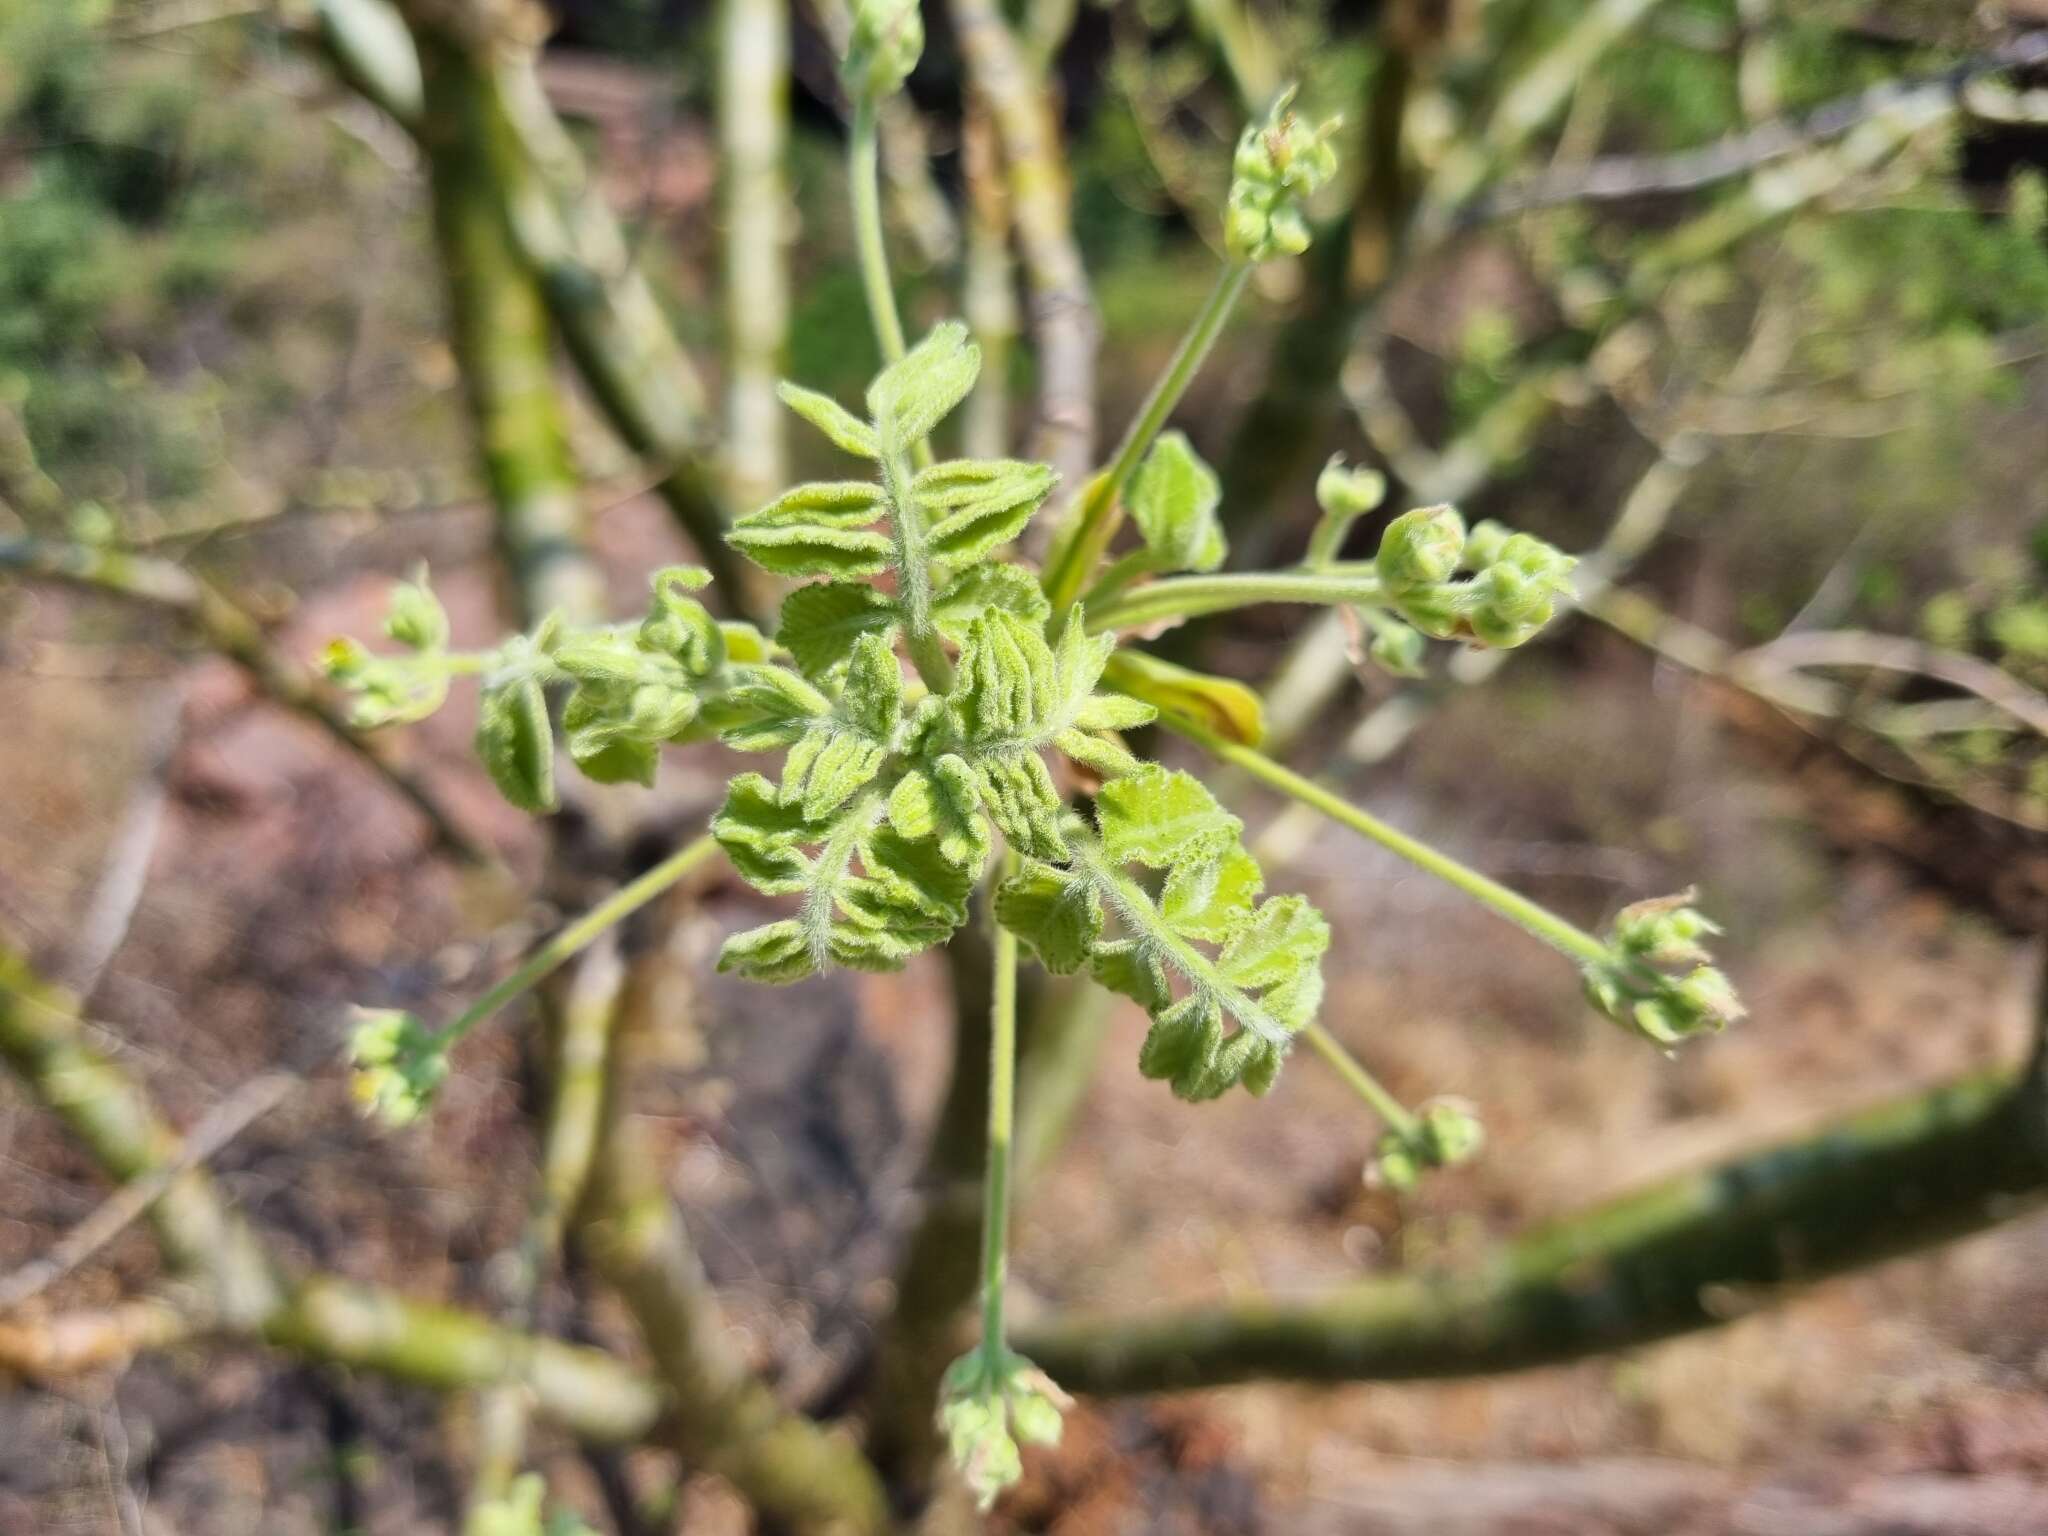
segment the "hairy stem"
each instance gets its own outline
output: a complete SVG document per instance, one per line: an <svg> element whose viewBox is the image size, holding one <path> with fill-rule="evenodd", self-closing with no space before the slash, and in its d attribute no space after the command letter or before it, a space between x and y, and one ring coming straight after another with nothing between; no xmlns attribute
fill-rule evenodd
<svg viewBox="0 0 2048 1536"><path fill-rule="evenodd" d="M481 996L436 1035L444 1046L452 1046L485 1018L530 989L609 930L692 873L720 851L715 839L708 834L700 836L616 891L548 939L515 970Z"/></svg>
<svg viewBox="0 0 2048 1536"><path fill-rule="evenodd" d="M1317 1021L1311 1021L1301 1032L1301 1036L1390 1128L1408 1139L1420 1134L1421 1123L1383 1084Z"/></svg>
<svg viewBox="0 0 2048 1536"><path fill-rule="evenodd" d="M904 357L907 347L889 270L879 188L878 102L865 94L854 103L849 140L849 176L859 264L869 313L884 364L893 363Z"/></svg>
<svg viewBox="0 0 2048 1536"><path fill-rule="evenodd" d="M1109 467L1089 483L1056 534L1041 579L1056 615L1063 614L1082 592L1104 556L1122 518L1121 495L1142 458L1178 404L1225 325L1252 271L1250 263L1234 262L1225 267L1166 368L1130 424Z"/></svg>
<svg viewBox="0 0 2048 1536"><path fill-rule="evenodd" d="M1012 1148L1015 1114L1016 1039L1019 946L1016 934L997 924L994 940L994 968L991 1016L987 1150L984 1171L982 1259L982 1348L992 1366L1003 1359L1005 1351L1004 1297L1006 1282Z"/></svg>
<svg viewBox="0 0 2048 1536"><path fill-rule="evenodd" d="M1526 897L1382 821L1254 749L1227 740L1190 723L1162 715L1160 723L1273 788L1313 808L1455 888L1578 963L1597 964L1611 961L1610 950L1599 939Z"/></svg>
<svg viewBox="0 0 2048 1536"><path fill-rule="evenodd" d="M1089 629L1094 632L1135 628L1266 603L1329 605L1373 604L1385 600L1379 577L1367 566L1326 570L1174 577L1154 582L1114 598L1086 614Z"/></svg>

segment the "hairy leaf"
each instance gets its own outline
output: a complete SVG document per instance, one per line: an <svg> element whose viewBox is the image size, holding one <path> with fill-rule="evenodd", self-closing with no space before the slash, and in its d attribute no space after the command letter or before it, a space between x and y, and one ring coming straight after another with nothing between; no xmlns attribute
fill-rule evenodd
<svg viewBox="0 0 2048 1536"><path fill-rule="evenodd" d="M816 719L829 714L833 701L798 675L781 668L758 667L736 680L706 713L723 741L737 750L749 752L770 751L791 745L806 733Z"/></svg>
<svg viewBox="0 0 2048 1536"><path fill-rule="evenodd" d="M870 527L886 510L881 488L873 483L851 481L802 484L764 507L738 520L726 539L756 563L774 574L795 577L819 575L847 578L876 574L888 568L894 546L889 536Z"/></svg>
<svg viewBox="0 0 2048 1536"><path fill-rule="evenodd" d="M803 735L789 748L780 794L785 802L801 802L807 819L822 819L873 780L894 745L901 718L902 680L896 657L885 639L870 634L859 641L849 662L839 697L828 713L813 716Z"/></svg>
<svg viewBox="0 0 2048 1536"><path fill-rule="evenodd" d="M815 676L845 660L864 636L890 634L898 624L896 605L891 598L866 583L830 581L803 586L789 594L782 606L776 639L789 650L802 672Z"/></svg>
<svg viewBox="0 0 2048 1536"><path fill-rule="evenodd" d="M894 786L886 810L892 826L906 838L932 840L943 858L970 871L977 880L989 852L989 838L981 813L980 784L972 768L957 754L942 754L927 765L911 767Z"/></svg>
<svg viewBox="0 0 2048 1536"><path fill-rule="evenodd" d="M903 357L883 370L868 388L866 400L883 453L905 453L966 397L979 374L980 349L968 341L967 327L955 320L940 323Z"/></svg>
<svg viewBox="0 0 2048 1536"><path fill-rule="evenodd" d="M486 685L481 696L476 748L494 783L511 803L534 814L552 811L556 805L553 766L553 740L546 699L538 676L515 655L511 657L515 671Z"/></svg>
<svg viewBox="0 0 2048 1536"><path fill-rule="evenodd" d="M1215 1097L1238 1083L1262 1093L1274 1082L1292 1033L1311 1021L1323 993L1319 961L1330 940L1326 921L1303 897L1285 896L1257 903L1263 875L1239 839L1242 825L1193 777L1152 765L1109 783L1099 795L1095 836L1071 818L1063 833L1073 856L1069 867L1030 861L998 890L995 913L1055 971L1070 972L1085 964L1101 983L1140 1002L1154 1019L1139 1061L1145 1075L1169 1081L1177 1095L1193 1100ZM1168 872L1158 900L1124 870L1131 863ZM1104 934L1110 916L1119 932Z"/></svg>
<svg viewBox="0 0 2048 1536"><path fill-rule="evenodd" d="M931 615L938 630L957 644L964 644L974 620L992 608L1004 611L1041 628L1052 610L1038 579L1024 567L1009 564L982 562L967 566L933 596Z"/></svg>
<svg viewBox="0 0 2048 1536"><path fill-rule="evenodd" d="M1116 771L1136 761L1095 745L1077 733L1090 729L1139 722L1127 702L1097 697L1092 690L1114 645L1113 637L1087 635L1078 606L1070 612L1056 648L1048 645L1038 627L998 608L989 608L970 627L955 688L946 701L945 719L958 752L974 770L985 806L1011 843L1030 858L1064 859L1058 791L1040 754L1048 746L1076 747L1076 756L1101 771Z"/></svg>
<svg viewBox="0 0 2048 1536"><path fill-rule="evenodd" d="M778 384L778 397L793 411L818 429L834 444L850 454L871 459L880 457L880 448L873 429L826 395L786 382Z"/></svg>
<svg viewBox="0 0 2048 1536"><path fill-rule="evenodd" d="M1196 454L1183 433L1172 431L1161 434L1134 474L1125 499L1132 518L1159 570L1210 572L1221 566L1227 552L1223 531L1216 515L1221 493L1219 478Z"/></svg>
<svg viewBox="0 0 2048 1536"><path fill-rule="evenodd" d="M1033 860L1000 885L994 905L998 921L1029 944L1047 970L1055 974L1071 974L1087 964L1101 934L1104 918L1100 892L1090 882L1071 871Z"/></svg>
<svg viewBox="0 0 2048 1536"><path fill-rule="evenodd" d="M1015 460L955 460L937 464L917 474L911 492L929 524L928 547L933 558L956 564L980 559L996 548L1016 538L1050 491L1057 477L1049 465Z"/></svg>

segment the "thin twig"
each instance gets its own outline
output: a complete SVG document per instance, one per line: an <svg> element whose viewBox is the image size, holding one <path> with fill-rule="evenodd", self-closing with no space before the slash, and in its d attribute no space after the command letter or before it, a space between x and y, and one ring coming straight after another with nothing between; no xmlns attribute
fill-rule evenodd
<svg viewBox="0 0 2048 1536"><path fill-rule="evenodd" d="M1032 67L1013 32L991 0L952 0L951 9L960 48L976 90L987 104L1001 142L1010 182L1011 212L1031 293L1031 320L1038 357L1038 453L1063 476L1059 497L1063 500L1077 494L1092 463L1096 435L1095 374L1100 324L1072 226L1070 183L1044 80Z"/></svg>
<svg viewBox="0 0 2048 1536"><path fill-rule="evenodd" d="M1475 224L1526 211L1572 203L1603 201L1696 191L1812 150L1873 118L1934 102L1963 105L1967 87L1982 76L2048 62L2048 30L2028 33L1933 76L1884 81L1796 117L1779 118L1695 149L1665 155L1604 157L1518 179L1475 198L1460 214L1460 223Z"/></svg>
<svg viewBox="0 0 2048 1536"><path fill-rule="evenodd" d="M308 719L366 765L422 816L438 845L464 861L485 868L497 868L496 857L462 830L416 774L391 760L381 743L360 733L339 709L327 702L308 671L272 646L255 618L190 571L171 562L96 548L30 538L0 539L0 570L55 581L164 609L182 620L207 646L237 664L261 692L277 704Z"/></svg>
<svg viewBox="0 0 2048 1536"><path fill-rule="evenodd" d="M174 1154L149 1174L125 1184L41 1256L0 1278L0 1314L17 1309L81 1266L148 1213L177 1179L211 1159L258 1119L279 1105L300 1084L298 1079L287 1073L268 1073L248 1081L214 1107L195 1125Z"/></svg>
<svg viewBox="0 0 2048 1536"><path fill-rule="evenodd" d="M106 968L126 939L143 890L169 800L169 770L179 739L182 709L174 690L145 710L157 717L144 726L151 750L118 823L89 905L69 946L62 983L79 997L90 1000Z"/></svg>

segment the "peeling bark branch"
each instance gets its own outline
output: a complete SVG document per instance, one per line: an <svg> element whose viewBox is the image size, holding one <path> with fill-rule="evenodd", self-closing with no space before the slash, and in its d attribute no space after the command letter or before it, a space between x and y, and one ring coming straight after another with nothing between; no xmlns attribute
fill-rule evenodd
<svg viewBox="0 0 2048 1536"><path fill-rule="evenodd" d="M496 188L493 144L509 134L493 80L467 55L428 37L421 44L425 96L418 136L427 163L450 335L494 512L494 527L526 624L557 608L574 621L589 622L602 613L603 578L589 554L565 419L554 381L549 317L537 283L513 250Z"/></svg>
<svg viewBox="0 0 2048 1536"><path fill-rule="evenodd" d="M1310 1302L1250 1301L1121 1319L1056 1321L1019 1338L1018 1346L1072 1390L1110 1395L1273 1379L1328 1382L1492 1375L1617 1350L1720 1324L1781 1300L1791 1288L1989 1227L2037 1207L2048 1192L2048 1101L2036 1072L2002 1071L1966 1078L1835 1124L1811 1136L1660 1183L1532 1233L1456 1272L1399 1274Z"/></svg>
<svg viewBox="0 0 2048 1536"><path fill-rule="evenodd" d="M599 1119L605 1128L584 1207L580 1239L594 1266L632 1313L672 1404L666 1436L689 1464L722 1474L766 1519L792 1531L858 1536L884 1531L890 1521L883 1486L871 1465L850 1440L785 1408L741 1358L693 1245L629 1109L629 1089L640 1061L634 1048L650 1004L630 977Z"/></svg>
<svg viewBox="0 0 2048 1536"><path fill-rule="evenodd" d="M570 356L622 440L662 470L657 490L720 583L720 596L746 609L762 605L753 578L722 541L725 518L714 467L715 433L702 384L577 150L548 103L531 66L530 48L511 39L498 44L465 3L407 0L423 33L440 35L451 49L469 52L473 67L489 75L514 153L496 154L490 186L519 256L535 274ZM420 53L386 0L313 0L312 24L303 29L345 82L417 136L421 129Z"/></svg>
<svg viewBox="0 0 2048 1536"><path fill-rule="evenodd" d="M718 120L724 172L724 275L727 354L726 411L727 473L733 504L747 509L770 501L785 485L785 411L776 395L789 317L787 244L788 195L783 166L788 130L788 83L791 50L789 0L724 0L720 10Z"/></svg>

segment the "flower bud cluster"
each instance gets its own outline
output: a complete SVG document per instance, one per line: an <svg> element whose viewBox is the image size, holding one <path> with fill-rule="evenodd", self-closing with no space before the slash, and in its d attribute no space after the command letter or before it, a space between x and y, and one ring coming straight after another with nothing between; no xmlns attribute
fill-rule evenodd
<svg viewBox="0 0 2048 1536"><path fill-rule="evenodd" d="M351 714L352 722L364 729L421 720L438 710L448 694L448 672L443 662L450 634L449 618L429 584L424 565L410 579L393 587L383 627L386 634L411 654L379 657L353 639L341 638L328 645L321 658L326 678L356 695Z"/></svg>
<svg viewBox="0 0 2048 1536"><path fill-rule="evenodd" d="M1602 1013L1658 1044L1669 1045L1699 1033L1719 1030L1743 1017L1746 1012L1731 982L1712 962L1701 940L1722 930L1690 905L1697 893L1691 890L1634 904L1617 915L1607 937L1611 959L1585 969L1587 995Z"/></svg>
<svg viewBox="0 0 2048 1536"><path fill-rule="evenodd" d="M924 49L925 35L918 0L857 0L846 57L842 65L842 80L850 95L859 100L878 101L897 92L915 67Z"/></svg>
<svg viewBox="0 0 2048 1536"><path fill-rule="evenodd" d="M995 1360L986 1348L977 1348L953 1363L943 1379L938 1423L947 1440L950 1456L983 1511L1022 1476L1021 1444L1049 1446L1059 1443L1063 1414L1074 1402L1048 1375L1022 1356L1006 1350Z"/></svg>
<svg viewBox="0 0 2048 1536"><path fill-rule="evenodd" d="M1534 637L1553 616L1558 598L1571 596L1569 573L1577 562L1540 538L1485 521L1468 535L1462 517L1451 506L1434 506L1405 512L1388 526L1375 559L1376 570L1393 606L1422 633L1437 638L1462 637L1491 648L1513 648ZM1461 569L1475 572L1469 580L1456 580Z"/></svg>
<svg viewBox="0 0 2048 1536"><path fill-rule="evenodd" d="M358 1008L348 1049L353 1068L352 1091L366 1113L394 1128L411 1124L429 1107L449 1068L443 1042L415 1016L402 1010Z"/></svg>
<svg viewBox="0 0 2048 1536"><path fill-rule="evenodd" d="M1380 471L1364 466L1346 466L1341 455L1333 455L1326 463L1315 482L1315 494L1318 504L1327 517L1353 519L1377 508L1384 499L1387 487L1385 476Z"/></svg>
<svg viewBox="0 0 2048 1536"><path fill-rule="evenodd" d="M1484 1145L1484 1130L1472 1107L1463 1101L1444 1097L1423 1106L1411 1131L1389 1130L1379 1141L1373 1161L1368 1168L1368 1180L1401 1193L1414 1189L1424 1171L1454 1166L1473 1159Z"/></svg>
<svg viewBox="0 0 2048 1536"><path fill-rule="evenodd" d="M1265 124L1248 125L1239 140L1233 160L1233 177L1225 213L1225 243L1233 260L1256 263L1281 255L1297 255L1308 249L1311 234L1302 204L1335 173L1338 158L1330 139L1342 121L1335 117L1312 129L1290 112L1292 90L1282 94Z"/></svg>

